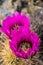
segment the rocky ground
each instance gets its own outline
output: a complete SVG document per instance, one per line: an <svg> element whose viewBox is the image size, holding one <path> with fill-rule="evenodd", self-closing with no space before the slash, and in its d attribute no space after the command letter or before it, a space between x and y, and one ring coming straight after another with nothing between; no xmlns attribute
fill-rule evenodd
<svg viewBox="0 0 43 65"><path fill-rule="evenodd" d="M41 40L41 45L40 45L38 53L33 58L30 58L30 59L19 59L19 58L16 58L16 60L13 58L10 59L11 61L10 62L14 59L14 60L12 64L9 64L9 63L7 64L7 62L5 64L3 63L5 59L6 60L6 58L3 60L3 58L2 58L2 60L0 60L0 65L43 65L43 0L0 0L0 28L2 24L2 20L5 19L6 16L8 15L10 15L11 17L12 13L16 12L17 11L21 13L25 13L26 15L31 17L31 29L34 30L38 34ZM3 44L1 44L5 42L5 39L8 39L6 38L6 35L3 35L3 33L2 32L0 32L0 50L3 47ZM4 53L3 51L0 51L0 54L2 52ZM3 41L3 37L5 37ZM1 59L1 55L0 55L0 59ZM9 59L9 56L8 56L8 59ZM7 42L6 42L7 43ZM10 54L10 53L9 53ZM3 56L2 56L3 57Z"/></svg>

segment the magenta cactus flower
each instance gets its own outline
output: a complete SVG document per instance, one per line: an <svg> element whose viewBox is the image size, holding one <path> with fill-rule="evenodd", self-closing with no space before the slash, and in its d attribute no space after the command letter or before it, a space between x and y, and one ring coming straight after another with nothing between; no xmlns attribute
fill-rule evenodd
<svg viewBox="0 0 43 65"><path fill-rule="evenodd" d="M30 30L24 28L23 30L22 28L22 33L14 37L12 37L12 40L9 45L10 45L10 48L17 57L26 59L27 58L31 57L32 56L39 50L40 40L38 37L38 36L35 32L31 32ZM30 42L31 48L28 48L27 52L23 51L19 46L20 46L21 42ZM12 33L12 35L13 35L13 34Z"/></svg>
<svg viewBox="0 0 43 65"><path fill-rule="evenodd" d="M40 39L39 39L37 34L36 33L31 31L30 28L30 18L28 16L27 18L25 14L21 14L17 12L11 16L7 16L5 20L3 20L2 27L0 29L2 31L11 39L11 42L9 44L10 48L16 56L21 58L25 58L25 59L34 55L39 49L38 46L39 48L40 43ZM27 52L26 52L20 48L21 41L22 42L27 42L25 43L29 42L27 43L31 45L31 48L28 48ZM14 27L17 26L17 29Z"/></svg>
<svg viewBox="0 0 43 65"><path fill-rule="evenodd" d="M16 32L19 32L19 29L25 26L25 28L30 26L30 18L26 17L26 15L24 14L21 15L21 14L17 12L13 14L11 18L11 16L7 16L5 20L3 20L2 29L3 32L10 38L11 38L11 34L14 29L15 33L19 34ZM15 25L18 25L18 29L15 29Z"/></svg>

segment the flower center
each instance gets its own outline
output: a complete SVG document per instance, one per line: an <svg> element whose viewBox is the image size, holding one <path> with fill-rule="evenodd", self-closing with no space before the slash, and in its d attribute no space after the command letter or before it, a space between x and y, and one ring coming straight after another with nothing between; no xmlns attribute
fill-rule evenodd
<svg viewBox="0 0 43 65"><path fill-rule="evenodd" d="M15 24L12 28L13 30L16 29L17 30L18 29L18 25Z"/></svg>
<svg viewBox="0 0 43 65"><path fill-rule="evenodd" d="M27 52L30 47L31 49L31 46L29 42L22 42L19 47L22 48L20 49L24 51Z"/></svg>

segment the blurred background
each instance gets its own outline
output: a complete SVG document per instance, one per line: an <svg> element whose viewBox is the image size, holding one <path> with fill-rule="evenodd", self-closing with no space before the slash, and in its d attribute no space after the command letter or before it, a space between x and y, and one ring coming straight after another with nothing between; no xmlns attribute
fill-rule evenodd
<svg viewBox="0 0 43 65"><path fill-rule="evenodd" d="M38 53L32 58L28 59L20 59L16 58L16 60L14 59L15 60L13 64L8 64L10 63L7 64L7 62L4 64L3 61L4 63L3 56L1 56L2 53L5 53L1 50L4 48L4 44L2 43L5 43L5 39L9 39L5 36L7 35L5 35L0 31L0 65L38 65L43 65L43 0L0 0L0 28L2 25L2 20L5 19L5 18L8 14L10 16L17 11L21 13L22 14L23 13L27 14L25 15L29 17L30 15L31 21L31 30L33 30L38 34L40 39L41 39L41 45L40 45ZM12 57L11 60L12 62ZM8 58L9 60L9 57ZM6 61L6 58L5 59Z"/></svg>

